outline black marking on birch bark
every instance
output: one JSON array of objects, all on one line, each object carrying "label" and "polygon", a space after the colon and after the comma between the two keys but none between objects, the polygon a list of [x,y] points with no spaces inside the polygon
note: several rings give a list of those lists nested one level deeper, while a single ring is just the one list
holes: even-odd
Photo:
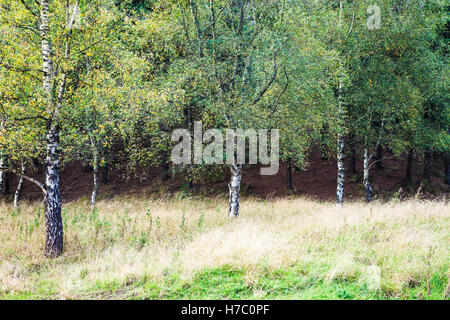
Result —
[{"label": "black marking on birch bark", "polygon": [[59,190],[59,158],[57,149],[59,141],[59,127],[55,127],[50,129],[47,135],[47,153],[45,173],[45,183],[46,193],[44,203],[45,201],[46,234],[45,254],[50,257],[56,257],[62,254],[63,248],[63,227],[61,213],[61,207],[62,203]]},{"label": "black marking on birch bark", "polygon": [[343,204],[344,198],[344,191],[345,175],[344,154],[344,139],[343,135],[339,135],[338,138],[337,162],[338,169],[337,180],[336,202],[336,203],[340,205]]}]

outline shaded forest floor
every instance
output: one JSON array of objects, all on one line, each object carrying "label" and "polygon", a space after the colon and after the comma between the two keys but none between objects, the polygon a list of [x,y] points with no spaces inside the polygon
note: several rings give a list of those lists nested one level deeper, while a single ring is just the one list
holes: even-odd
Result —
[{"label": "shaded forest floor", "polygon": [[[281,162],[278,173],[274,176],[260,176],[260,165],[244,167],[241,191],[243,196],[250,196],[263,199],[276,198],[295,195],[309,198],[315,200],[334,201],[336,189],[336,175],[337,171],[335,160],[324,160],[316,153],[309,161],[309,165],[304,169],[293,169],[293,191],[287,191],[287,180],[286,165]],[[106,185],[101,185],[99,195],[100,199],[109,199],[120,194],[129,194],[154,196],[172,194],[182,190],[190,194],[225,197],[228,195],[229,170],[224,168],[223,175],[216,177],[215,182],[203,183],[195,183],[193,189],[187,189],[186,182],[183,178],[172,178],[167,181],[161,181],[161,168],[152,168],[138,169],[131,176],[124,176],[119,168],[108,169]],[[444,183],[444,166],[441,158],[432,159],[431,182],[424,182],[422,178],[423,166],[421,159],[414,159],[412,171],[412,182],[405,183],[406,160],[403,156],[383,161],[383,169],[371,168],[371,178],[374,191],[375,199],[383,200],[408,198],[413,196],[430,199],[440,198],[449,194],[450,186]],[[61,191],[64,202],[89,198],[92,191],[92,172],[77,162],[67,163],[62,169],[61,178]],[[356,166],[357,174],[350,174],[347,169],[346,177],[345,196],[347,200],[364,200],[364,190],[362,184],[362,161],[358,161]],[[42,200],[42,192],[35,186],[25,180],[23,198],[27,200]],[[32,167],[33,172],[28,174],[40,179],[44,176],[42,166]],[[11,202],[17,182],[17,177],[11,175],[11,193],[6,199]],[[348,160],[346,166],[348,170]]]}]

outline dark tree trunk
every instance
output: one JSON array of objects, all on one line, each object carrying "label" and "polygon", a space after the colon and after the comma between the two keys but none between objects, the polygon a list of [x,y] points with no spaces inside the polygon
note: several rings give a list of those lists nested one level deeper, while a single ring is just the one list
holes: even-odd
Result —
[{"label": "dark tree trunk", "polygon": [[[8,195],[10,191],[9,176],[9,172],[0,170],[0,193],[3,195]],[[0,168],[7,168],[9,165],[8,157],[7,154],[2,151],[1,150],[0,159]]]},{"label": "dark tree trunk", "polygon": [[444,165],[445,183],[449,185],[450,185],[450,152],[444,152],[442,156],[443,158]]},{"label": "dark tree trunk", "polygon": [[4,196],[9,194],[10,193],[9,178],[9,173],[4,171],[0,171],[0,186],[1,194],[4,195]]},{"label": "dark tree trunk", "polygon": [[290,158],[288,158],[287,163],[287,189],[289,190],[293,190],[292,172],[292,159]]},{"label": "dark tree trunk", "polygon": [[108,164],[104,164],[106,165],[102,166],[101,175],[101,183],[102,185],[106,185],[108,182]]},{"label": "dark tree trunk", "polygon": [[191,177],[189,176],[187,179],[187,188],[189,189],[193,189],[193,181]]},{"label": "dark tree trunk", "polygon": [[170,166],[168,162],[166,161],[165,160],[162,166],[162,170],[161,177],[162,181],[166,181],[170,179]]},{"label": "dark tree trunk", "polygon": [[356,168],[356,149],[355,142],[353,141],[351,141],[351,151],[349,165],[349,173],[352,174],[352,175],[357,173]]},{"label": "dark tree trunk", "polygon": [[407,162],[405,179],[408,183],[412,181],[412,168],[414,157],[414,155],[413,150],[409,150],[408,153]]},{"label": "dark tree trunk", "polygon": [[41,164],[38,158],[34,157],[32,159],[33,165],[37,168],[35,169],[39,169],[43,168],[41,166]]},{"label": "dark tree trunk", "polygon": [[428,181],[431,181],[431,159],[432,155],[430,151],[428,150],[426,150],[424,154],[424,161],[423,174],[423,178]]},{"label": "dark tree trunk", "polygon": [[380,145],[379,145],[376,150],[376,169],[379,170],[383,169],[382,161],[383,157],[383,147]]}]

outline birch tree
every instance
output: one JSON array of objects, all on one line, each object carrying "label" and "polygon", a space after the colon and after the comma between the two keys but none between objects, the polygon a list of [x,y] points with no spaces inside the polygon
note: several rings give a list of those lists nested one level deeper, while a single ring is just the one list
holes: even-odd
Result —
[{"label": "birch tree", "polygon": [[[94,52],[109,34],[112,29],[110,21],[113,19],[111,10],[108,14],[101,14],[105,4],[98,0],[95,14],[88,15],[89,23],[85,25],[86,29],[82,34],[75,28],[78,22],[76,13],[80,10],[86,14],[90,9],[89,5],[72,1],[57,1],[43,0],[39,3],[31,1],[23,1],[17,2],[6,0],[2,0],[1,5],[2,28],[8,30],[10,37],[4,40],[10,50],[1,52],[5,54],[1,67],[22,75],[26,74],[36,86],[40,80],[41,90],[29,91],[29,95],[35,97],[37,108],[23,109],[25,113],[19,118],[10,118],[14,123],[13,128],[20,128],[30,120],[43,120],[37,123],[43,125],[37,129],[46,139],[33,139],[37,147],[41,142],[45,150],[45,162],[44,183],[30,177],[13,168],[8,169],[40,187],[44,196],[46,233],[45,254],[52,258],[61,255],[63,251],[63,229],[61,213],[62,202],[59,188],[60,184],[60,136],[63,111],[66,107],[67,97],[75,92],[81,80],[78,68],[80,60]],[[20,106],[11,104],[13,114]],[[17,51],[21,45],[23,50]]]},{"label": "birch tree", "polygon": [[[184,38],[189,64],[185,66],[197,70],[197,75],[206,79],[209,84],[208,102],[203,113],[203,119],[213,120],[216,127],[235,129],[258,128],[256,118],[252,116],[258,108],[263,108],[268,106],[265,99],[279,77],[283,54],[285,36],[277,33],[276,28],[284,2],[272,1],[263,2],[242,0],[231,0],[227,1],[190,1],[186,4],[179,4],[176,12]],[[240,189],[243,165],[232,160],[229,164],[231,176],[229,187],[229,217],[237,217],[239,213]],[[195,104],[200,100],[196,99]]]}]

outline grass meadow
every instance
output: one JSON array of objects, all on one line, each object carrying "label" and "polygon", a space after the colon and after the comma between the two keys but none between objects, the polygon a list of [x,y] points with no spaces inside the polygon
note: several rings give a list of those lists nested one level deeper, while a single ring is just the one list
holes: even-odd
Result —
[{"label": "grass meadow", "polygon": [[61,257],[51,260],[43,257],[44,233],[43,205],[24,202],[18,210],[7,204],[0,204],[0,299],[448,299],[450,295],[449,282],[450,211],[447,202],[416,200],[366,203],[350,202],[339,208],[332,203],[320,202],[304,198],[261,200],[253,198],[241,199],[241,217],[232,220],[227,217],[227,203],[226,199],[175,196],[152,199],[122,196],[100,201],[94,210],[90,210],[87,199],[66,203],[63,208],[65,251]]}]

